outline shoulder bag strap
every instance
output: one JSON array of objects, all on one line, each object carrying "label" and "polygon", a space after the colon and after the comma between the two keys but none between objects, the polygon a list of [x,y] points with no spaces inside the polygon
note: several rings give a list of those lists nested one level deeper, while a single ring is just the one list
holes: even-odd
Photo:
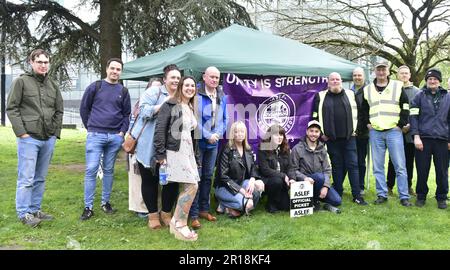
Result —
[{"label": "shoulder bag strap", "polygon": [[[148,123],[148,121],[146,121],[146,122],[142,128],[140,132],[136,138],[137,141],[141,135],[143,132],[143,131]],[[159,90],[158,97],[157,97],[155,105],[158,101],[160,97],[162,91],[161,90],[160,88]],[[133,129],[135,124],[136,124],[139,114],[136,117],[136,119],[133,124],[132,128],[130,130],[130,134]]]}]

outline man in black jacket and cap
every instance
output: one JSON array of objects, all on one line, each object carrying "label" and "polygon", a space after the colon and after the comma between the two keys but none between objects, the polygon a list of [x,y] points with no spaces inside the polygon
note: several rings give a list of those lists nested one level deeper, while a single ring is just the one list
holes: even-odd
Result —
[{"label": "man in black jacket and cap", "polygon": [[439,210],[447,208],[448,180],[448,168],[449,164],[448,157],[448,149],[450,149],[450,131],[449,127],[450,119],[450,96],[446,90],[440,86],[442,79],[441,72],[437,69],[429,69],[425,75],[426,85],[413,99],[410,111],[411,133],[414,139],[414,144],[416,148],[417,183],[416,190],[417,195],[416,206],[424,207],[428,191],[427,181],[428,179],[432,155],[434,160],[436,183],[437,186],[435,194]]}]

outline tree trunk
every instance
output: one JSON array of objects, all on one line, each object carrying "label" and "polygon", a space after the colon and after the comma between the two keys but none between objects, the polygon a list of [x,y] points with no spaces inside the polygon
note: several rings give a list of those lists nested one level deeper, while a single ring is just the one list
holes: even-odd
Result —
[{"label": "tree trunk", "polygon": [[[1,105],[0,103],[1,109],[1,125],[5,127],[6,119],[6,84],[5,80],[6,80],[5,68],[6,62],[5,55],[3,52],[0,57],[0,63],[1,67],[0,72],[1,79],[0,77],[1,84],[0,82],[1,100]],[[3,44],[6,38],[6,31],[2,31],[0,38],[0,44],[2,48],[2,52],[6,50],[3,50]]]},{"label": "tree trunk", "polygon": [[101,77],[105,79],[106,75],[107,61],[111,58],[115,57],[117,58],[121,58],[121,50],[122,46],[121,41],[121,36],[120,19],[121,15],[120,4],[120,0],[100,0],[100,19],[99,17],[100,25],[100,49],[101,71]]},{"label": "tree trunk", "polygon": [[419,75],[418,77],[417,72],[414,77],[412,75],[411,80],[411,81],[413,84],[414,85],[419,88],[422,86],[420,84],[423,79],[424,78],[419,78]]}]

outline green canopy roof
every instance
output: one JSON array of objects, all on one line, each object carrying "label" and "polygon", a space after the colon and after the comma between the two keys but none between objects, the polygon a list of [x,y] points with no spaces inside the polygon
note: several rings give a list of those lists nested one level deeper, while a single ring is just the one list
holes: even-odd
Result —
[{"label": "green canopy roof", "polygon": [[293,76],[327,76],[332,72],[339,72],[344,80],[351,80],[353,70],[357,65],[345,59],[290,39],[234,24],[229,27],[183,44],[163,51],[139,58],[124,65],[124,71],[121,78],[131,80],[148,80],[149,77],[161,74],[164,67],[169,64],[175,64],[187,74],[201,74],[208,66],[215,66],[223,73]]}]

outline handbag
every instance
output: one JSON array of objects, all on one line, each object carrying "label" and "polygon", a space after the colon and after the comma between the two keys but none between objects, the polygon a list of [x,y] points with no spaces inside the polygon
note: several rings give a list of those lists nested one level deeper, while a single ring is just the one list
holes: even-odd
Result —
[{"label": "handbag", "polygon": [[[138,116],[139,116],[139,112],[135,114],[136,120],[134,123],[128,135],[125,139],[122,145],[123,150],[127,153],[132,154],[136,153],[135,152],[136,145],[138,140],[145,128],[148,122],[147,120],[146,122],[142,128],[138,136],[135,138],[131,135],[131,131],[133,130],[135,124],[136,124]],[[161,93],[161,90],[159,89],[158,97],[157,97],[156,101],[158,101],[160,97]]]},{"label": "handbag", "polygon": [[134,154],[135,152],[136,145],[139,138],[143,132],[148,122],[148,121],[145,123],[137,137],[135,138],[131,135],[131,131],[134,127],[135,122],[127,137],[125,139],[122,145],[123,150],[127,153],[130,154]]},{"label": "handbag", "polygon": [[123,150],[128,153],[130,154],[134,154],[136,146],[137,140],[132,137],[130,133],[125,139],[122,145]]}]

